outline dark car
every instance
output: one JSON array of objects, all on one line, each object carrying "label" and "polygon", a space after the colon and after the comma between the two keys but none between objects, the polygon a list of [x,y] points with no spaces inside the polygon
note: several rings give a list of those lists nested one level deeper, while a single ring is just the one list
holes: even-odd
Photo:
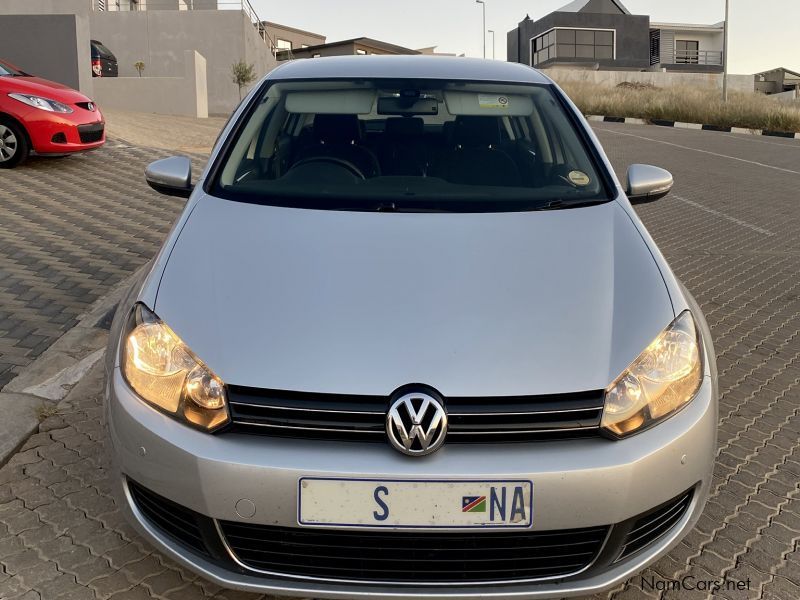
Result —
[{"label": "dark car", "polygon": [[118,65],[117,60],[114,54],[100,42],[95,40],[90,40],[91,48],[92,71],[93,77],[118,77]]}]

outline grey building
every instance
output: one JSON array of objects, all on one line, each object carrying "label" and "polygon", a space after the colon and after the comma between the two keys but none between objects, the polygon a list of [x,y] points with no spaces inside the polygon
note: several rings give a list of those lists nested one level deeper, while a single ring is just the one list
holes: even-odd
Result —
[{"label": "grey building", "polygon": [[319,34],[272,22],[264,21],[262,23],[269,41],[271,45],[273,54],[285,51],[296,51],[313,46],[325,44],[326,40],[326,36]]},{"label": "grey building", "polygon": [[649,15],[632,15],[620,0],[576,0],[536,21],[527,16],[507,36],[508,61],[526,64],[539,68],[564,67],[610,70],[642,70],[659,69],[698,72],[722,72],[722,42],[725,33],[721,25],[668,24],[651,24]]},{"label": "grey building", "polygon": [[795,72],[785,68],[778,68],[755,74],[755,82],[756,90],[769,95],[795,91],[800,93],[800,73]]},{"label": "grey building", "polygon": [[277,57],[278,61],[291,59],[310,58],[316,58],[330,56],[357,55],[380,55],[391,54],[412,55],[421,54],[421,51],[411,49],[366,37],[356,38],[290,50],[279,51]]}]

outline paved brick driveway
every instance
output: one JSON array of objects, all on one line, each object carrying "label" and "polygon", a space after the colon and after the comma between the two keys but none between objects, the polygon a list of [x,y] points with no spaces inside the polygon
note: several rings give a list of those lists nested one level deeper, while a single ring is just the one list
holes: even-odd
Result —
[{"label": "paved brick driveway", "polygon": [[62,159],[32,159],[22,168],[0,172],[0,389],[76,322],[76,317],[112,287],[147,261],[157,250],[174,217],[183,205],[182,201],[161,196],[150,190],[143,179],[143,170],[148,162],[163,155],[132,148],[117,148],[114,142],[94,153]]},{"label": "paved brick driveway", "polygon": [[[697,580],[750,580],[750,590],[728,592],[643,590],[638,576],[608,595],[614,598],[754,598],[796,600],[800,594],[800,288],[800,143],[713,133],[598,123],[597,132],[618,168],[633,162],[660,164],[676,173],[675,193],[638,210],[674,269],[703,306],[715,336],[721,380],[719,452],[712,497],[698,526],[675,550],[643,574],[664,580],[691,575]],[[145,598],[256,597],[222,590],[189,574],[144,545],[121,520],[110,499],[100,432],[100,373],[95,371],[67,397],[73,406],[43,421],[42,430],[0,472],[0,598]],[[132,180],[119,179],[118,187],[137,186],[147,218],[130,209],[122,218],[104,215],[112,207],[105,199],[102,214],[136,250],[120,250],[120,263],[140,264],[154,249],[176,207],[144,190],[137,182],[146,152],[121,151],[104,156],[97,153],[87,165],[104,170],[110,162],[141,161],[131,172]],[[54,166],[36,166],[29,178],[44,204],[61,179]],[[72,243],[82,248],[109,247],[107,225],[88,230],[92,240]],[[76,182],[73,192],[61,201],[89,207],[94,201]],[[51,293],[44,275],[39,284],[42,293]],[[102,284],[96,283],[93,293],[102,293]],[[80,219],[71,231],[81,229]]]}]

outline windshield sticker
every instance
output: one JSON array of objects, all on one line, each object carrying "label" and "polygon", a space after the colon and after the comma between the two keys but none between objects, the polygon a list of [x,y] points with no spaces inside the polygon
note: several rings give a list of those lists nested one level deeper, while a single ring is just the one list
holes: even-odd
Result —
[{"label": "windshield sticker", "polygon": [[582,187],[589,185],[590,181],[591,181],[588,175],[580,171],[575,170],[570,172],[568,176],[569,179],[574,185]]},{"label": "windshield sticker", "polygon": [[505,109],[509,108],[509,99],[507,96],[485,95],[482,94],[478,96],[480,109]]}]

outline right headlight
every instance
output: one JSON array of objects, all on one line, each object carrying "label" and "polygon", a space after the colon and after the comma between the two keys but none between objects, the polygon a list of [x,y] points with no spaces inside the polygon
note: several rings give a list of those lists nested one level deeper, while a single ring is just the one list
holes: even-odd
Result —
[{"label": "right headlight", "polygon": [[129,385],[143,400],[190,425],[206,431],[215,430],[229,422],[225,385],[188,347],[171,328],[143,305],[137,304],[131,316],[123,341],[121,361],[122,372]]},{"label": "right headlight", "polygon": [[689,311],[685,311],[674,320],[633,362],[614,382],[606,391],[601,427],[614,437],[621,438],[643,430],[674,414],[688,404],[695,396],[702,382],[703,368],[701,349],[697,328]]}]

